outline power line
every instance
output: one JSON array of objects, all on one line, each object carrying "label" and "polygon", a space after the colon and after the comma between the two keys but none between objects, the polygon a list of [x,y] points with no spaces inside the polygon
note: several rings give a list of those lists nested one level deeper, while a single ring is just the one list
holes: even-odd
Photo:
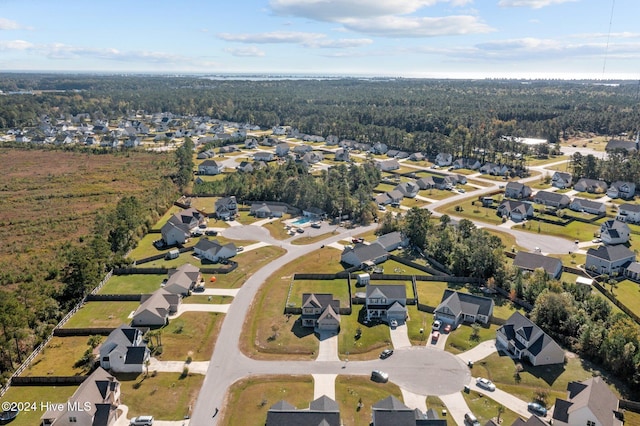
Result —
[{"label": "power line", "polygon": [[615,0],[612,0],[612,5],[611,9],[609,25],[606,43],[602,75],[603,73],[603,79],[604,77],[605,71],[608,53],[609,43],[610,38],[614,11],[615,5]]}]

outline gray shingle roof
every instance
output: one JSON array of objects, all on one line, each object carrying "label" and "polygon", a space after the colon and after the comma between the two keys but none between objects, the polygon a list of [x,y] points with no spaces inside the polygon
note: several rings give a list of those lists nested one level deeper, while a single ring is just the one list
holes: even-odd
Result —
[{"label": "gray shingle roof", "polygon": [[556,276],[558,270],[562,271],[562,262],[558,259],[535,253],[531,253],[520,251],[517,254],[513,262],[514,266],[524,270],[533,271],[539,268],[543,268],[546,273],[554,277]]},{"label": "gray shingle roof", "polygon": [[472,295],[473,294],[463,293],[447,289],[444,292],[441,302],[436,311],[440,308],[441,305],[446,305],[457,315],[462,312],[473,315],[479,314],[482,315],[489,316],[494,303],[493,300],[485,297]]},{"label": "gray shingle roof", "polygon": [[597,248],[598,249],[590,248],[587,251],[587,256],[591,256],[612,262],[624,259],[636,255],[625,246],[621,244],[615,245],[603,245]]}]

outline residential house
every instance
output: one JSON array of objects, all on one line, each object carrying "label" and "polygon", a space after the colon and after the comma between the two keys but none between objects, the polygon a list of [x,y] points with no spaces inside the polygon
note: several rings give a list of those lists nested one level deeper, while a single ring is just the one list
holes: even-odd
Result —
[{"label": "residential house", "polygon": [[265,218],[282,217],[287,211],[286,205],[281,205],[265,202],[255,202],[251,204],[250,214],[258,218]]},{"label": "residential house", "polygon": [[404,197],[409,198],[414,198],[418,193],[420,188],[419,187],[416,182],[413,182],[409,181],[407,182],[403,182],[396,186],[394,189],[400,191],[403,195]]},{"label": "residential house", "polygon": [[387,157],[392,158],[396,158],[398,154],[401,151],[394,149],[389,149],[386,153]]},{"label": "residential house", "polygon": [[305,154],[313,151],[313,147],[309,145],[297,145],[292,149],[293,153],[302,156]]},{"label": "residential house", "polygon": [[150,357],[150,352],[143,340],[143,334],[139,329],[131,327],[125,325],[121,325],[110,333],[106,340],[101,344],[99,350],[101,367],[114,373],[142,373],[144,370],[144,364]]},{"label": "residential house", "polygon": [[405,151],[400,151],[396,154],[395,158],[400,159],[406,159],[410,157],[410,153],[409,153]]},{"label": "residential house", "polygon": [[325,140],[325,144],[328,146],[333,146],[337,145],[340,141],[339,137],[338,137],[335,135],[328,135]]},{"label": "residential house", "polygon": [[486,163],[485,165],[481,166],[480,171],[482,173],[489,174],[495,176],[504,176],[509,175],[510,169],[507,165],[503,164]]},{"label": "residential house", "polygon": [[365,302],[366,316],[366,320],[378,319],[388,323],[392,320],[395,320],[402,324],[407,318],[406,299],[406,288],[404,284],[390,285],[376,285],[368,284],[366,288],[366,298]]},{"label": "residential house", "polygon": [[608,191],[608,186],[605,181],[592,179],[583,178],[574,184],[573,189],[579,192],[585,192],[599,194],[604,194]]},{"label": "residential house", "polygon": [[422,161],[426,159],[425,155],[423,153],[419,152],[414,152],[416,153],[412,153],[409,157],[409,160],[414,161]]},{"label": "residential house", "polygon": [[192,231],[200,225],[206,223],[206,219],[203,214],[194,208],[189,208],[177,213],[173,215],[161,229],[162,240],[168,245],[184,244],[189,237]]},{"label": "residential house", "polygon": [[505,200],[497,207],[497,215],[500,217],[507,217],[516,222],[529,219],[534,216],[534,210],[532,204],[528,202],[517,201],[511,200]]},{"label": "residential house", "polygon": [[600,375],[581,382],[568,382],[566,399],[556,398],[552,418],[554,426],[584,425],[591,426],[622,426],[624,422],[618,399]]},{"label": "residential house", "polygon": [[601,225],[600,230],[600,237],[603,243],[612,245],[619,244],[624,244],[628,242],[630,238],[630,229],[628,225],[624,222],[616,220],[611,219],[606,221]]},{"label": "residential house", "polygon": [[[451,166],[453,158],[451,154],[442,152],[437,154],[435,160],[435,164],[441,167]],[[459,167],[457,168],[461,168],[463,167]]]},{"label": "residential house", "polygon": [[142,295],[141,302],[139,306],[133,314],[132,326],[139,327],[160,327],[165,325],[168,321],[169,315],[176,312],[180,303],[181,298],[178,294],[173,294],[161,288],[150,294]]},{"label": "residential house", "polygon": [[274,154],[271,152],[267,152],[261,151],[253,154],[253,157],[254,161],[269,162],[274,161]]},{"label": "residential house", "polygon": [[468,322],[472,323],[477,322],[484,324],[488,323],[493,313],[494,303],[492,299],[467,293],[463,293],[447,289],[445,290],[441,301],[434,311],[434,318],[451,325],[455,328],[463,322]]},{"label": "residential house", "polygon": [[407,246],[410,240],[399,231],[395,231],[379,236],[373,244],[378,244],[382,246],[385,251],[390,252],[399,248]]},{"label": "residential house", "polygon": [[528,360],[533,366],[537,366],[563,363],[565,359],[565,352],[555,341],[534,323],[519,312],[515,311],[509,318],[506,323],[496,330],[496,346],[505,350],[511,354],[514,358]]},{"label": "residential house", "polygon": [[285,135],[287,131],[287,128],[283,126],[274,126],[273,128],[272,126],[272,131],[273,135]]},{"label": "residential house", "polygon": [[288,155],[290,148],[288,144],[283,142],[280,143],[275,146],[275,152],[276,156],[280,157],[284,157]]},{"label": "residential house", "polygon": [[255,149],[258,147],[258,143],[256,139],[254,138],[249,138],[245,140],[244,145],[245,149]]},{"label": "residential house", "polygon": [[618,214],[616,220],[629,223],[640,223],[640,205],[634,204],[626,203],[619,206]]},{"label": "residential house", "polygon": [[599,274],[623,274],[625,270],[631,263],[635,261],[635,253],[623,245],[602,245],[597,248],[588,248],[586,257],[585,270]]},{"label": "residential house", "polygon": [[550,278],[557,279],[561,277],[563,270],[562,262],[558,259],[537,253],[532,253],[521,251],[519,251],[513,261],[513,265],[520,269],[520,270],[532,272],[540,268],[544,270]]},{"label": "residential house", "polygon": [[223,220],[232,220],[237,215],[238,209],[235,195],[227,197],[222,197],[216,200],[214,205],[216,217]]},{"label": "residential house", "polygon": [[304,217],[306,217],[310,218],[314,220],[321,220],[325,218],[326,218],[327,214],[326,213],[323,209],[316,207],[312,206],[306,209],[303,209],[302,213]]},{"label": "residential house", "polygon": [[125,148],[135,148],[140,146],[141,142],[140,138],[134,135],[133,135],[126,139],[125,138],[124,144],[123,144]]},{"label": "residential house", "polygon": [[544,191],[539,191],[533,196],[533,200],[535,203],[542,204],[548,207],[565,208],[569,206],[571,200],[566,194],[562,194],[554,192]]},{"label": "residential house", "polygon": [[400,203],[404,197],[404,195],[399,189],[394,189],[394,190],[382,193],[374,197],[374,201],[379,205],[387,205],[389,204],[396,205]]},{"label": "residential house", "polygon": [[376,142],[372,147],[372,151],[374,154],[383,155],[387,153],[389,149],[387,145],[383,143],[379,142]]},{"label": "residential house", "polygon": [[456,184],[452,182],[453,176],[439,176],[433,175],[417,179],[416,183],[420,189],[429,189],[433,188],[441,190],[449,190]]},{"label": "residential house", "polygon": [[186,263],[175,269],[170,269],[168,272],[168,278],[163,287],[167,291],[173,294],[177,294],[183,296],[189,295],[195,286],[202,281],[202,276],[199,268],[193,265]]},{"label": "residential house", "polygon": [[372,266],[376,264],[381,263],[387,260],[390,254],[379,244],[371,244],[357,243],[352,247],[346,246],[341,255],[341,262],[355,267]]},{"label": "residential house", "polygon": [[635,195],[636,188],[635,183],[631,182],[621,181],[614,181],[610,186],[606,193],[606,195],[613,199],[618,198],[629,200],[633,199]]},{"label": "residential house", "polygon": [[215,161],[216,160],[208,159],[198,165],[198,175],[216,175],[222,173],[224,168],[222,164]]},{"label": "residential house", "polygon": [[321,162],[324,158],[323,154],[317,151],[307,152],[301,159],[302,162],[308,164],[306,165],[315,164]]},{"label": "residential house", "polygon": [[213,149],[209,149],[199,152],[197,155],[197,159],[203,159],[203,160],[211,158],[215,156],[215,153]]},{"label": "residential house", "polygon": [[233,144],[229,145],[226,145],[219,148],[219,153],[222,154],[236,152],[241,150],[235,145]]},{"label": "residential house", "polygon": [[268,411],[265,426],[313,425],[322,426],[342,426],[338,404],[333,400],[325,395],[311,402],[308,409],[299,409],[284,400],[278,402],[270,407]]},{"label": "residential house", "polygon": [[635,152],[640,151],[640,146],[639,148],[638,140],[634,141],[620,140],[615,140],[611,139],[607,144],[605,148],[606,152],[622,151],[628,154]]},{"label": "residential house", "polygon": [[389,159],[391,160],[380,161],[376,163],[376,167],[382,171],[389,171],[396,170],[400,168],[400,166],[399,162],[395,159]]},{"label": "residential house", "polygon": [[237,254],[237,249],[234,243],[221,244],[216,240],[209,240],[206,238],[201,238],[195,246],[193,251],[196,255],[200,256],[201,260],[207,260],[211,262],[216,263],[224,259],[229,259]]},{"label": "residential house", "polygon": [[348,149],[340,148],[339,149],[335,151],[335,161],[346,161],[346,162],[350,161],[350,152]]},{"label": "residential house", "polygon": [[453,169],[458,169],[462,168],[472,170],[478,170],[481,166],[480,162],[477,159],[473,158],[460,158],[455,160],[452,164]]},{"label": "residential house", "polygon": [[530,187],[518,182],[510,182],[506,184],[505,191],[505,197],[509,198],[518,199],[528,198],[532,195],[532,191]]},{"label": "residential house", "polygon": [[121,403],[121,397],[120,382],[103,368],[99,367],[88,376],[68,400],[66,404],[55,404],[40,417],[40,426],[64,426],[68,425],[87,426],[114,426],[122,412],[118,408]]},{"label": "residential house", "polygon": [[317,329],[321,331],[328,331],[337,332],[340,326],[340,321],[339,308],[340,301],[333,298],[333,294],[317,293],[304,293],[302,297],[302,312],[301,321],[303,327]]},{"label": "residential house", "polygon": [[556,171],[551,178],[551,182],[552,186],[561,189],[569,188],[572,183],[572,175],[569,173]]},{"label": "residential house", "polygon": [[439,418],[435,410],[432,409],[423,414],[419,409],[412,409],[408,407],[399,400],[393,396],[390,396],[380,401],[379,401],[372,406],[372,421],[371,426],[387,426],[391,425],[398,426],[446,426],[447,421]]},{"label": "residential house", "polygon": [[598,215],[602,215],[606,213],[606,206],[604,203],[582,198],[575,197],[570,203],[569,208],[574,211],[583,212]]},{"label": "residential house", "polygon": [[636,282],[640,282],[640,262],[636,262],[634,261],[625,269],[624,274],[626,277]]}]

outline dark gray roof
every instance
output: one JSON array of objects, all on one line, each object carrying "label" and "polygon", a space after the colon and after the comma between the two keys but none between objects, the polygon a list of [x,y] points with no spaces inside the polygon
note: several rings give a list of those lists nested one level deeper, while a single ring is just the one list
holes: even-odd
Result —
[{"label": "dark gray roof", "polygon": [[485,297],[455,291],[447,289],[445,290],[440,304],[436,310],[442,305],[448,306],[454,313],[458,314],[462,312],[474,315],[479,314],[489,316],[494,303],[493,300]]},{"label": "dark gray roof", "polygon": [[335,401],[323,395],[319,398],[311,402],[309,409],[303,410],[299,410],[284,400],[273,405],[267,413],[267,420],[265,426],[299,426],[303,425],[307,426],[341,426],[339,407]]},{"label": "dark gray roof", "polygon": [[631,257],[635,257],[635,254],[625,246],[621,244],[615,245],[603,245],[598,247],[597,249],[591,248],[587,249],[587,256],[591,256],[612,262],[620,260]]},{"label": "dark gray roof", "polygon": [[558,259],[535,253],[530,253],[522,251],[519,251],[513,261],[514,266],[525,270],[532,271],[542,267],[547,274],[555,278],[558,273],[558,270],[562,271],[562,262]]},{"label": "dark gray roof", "polygon": [[591,412],[597,419],[599,424],[606,426],[621,426],[622,422],[616,417],[615,413],[619,408],[619,401],[601,377],[593,377],[582,382],[570,382],[567,387],[567,400],[557,399],[553,415],[554,419],[567,423],[570,419],[571,413],[583,407],[588,407]]},{"label": "dark gray roof", "polygon": [[126,355],[125,364],[137,365],[141,365],[145,360],[146,355],[148,350],[145,346],[137,346],[133,347],[128,347]]},{"label": "dark gray roof", "polygon": [[374,260],[383,256],[387,255],[388,253],[381,245],[377,244],[369,244],[357,243],[353,248],[349,247],[345,248],[343,252],[343,255],[351,251],[355,254],[358,260],[362,263]]},{"label": "dark gray roof", "polygon": [[370,297],[375,290],[379,291],[383,293],[388,299],[396,299],[394,300],[402,299],[406,299],[406,288],[404,284],[391,285],[387,284],[381,285],[376,285],[368,284],[366,290],[366,296]]},{"label": "dark gray roof", "polygon": [[634,212],[640,212],[640,205],[637,204],[625,203],[621,205],[620,205],[619,209],[622,211],[623,210]]},{"label": "dark gray roof", "polygon": [[576,203],[580,205],[584,208],[587,208],[595,210],[599,210],[604,204],[604,203],[582,198],[577,198],[577,197],[573,199],[572,203]]},{"label": "dark gray roof", "polygon": [[541,202],[545,203],[549,202],[552,203],[567,203],[571,201],[567,195],[553,192],[545,191],[538,191],[534,197],[535,200],[543,201]]},{"label": "dark gray roof", "polygon": [[505,335],[508,340],[514,340],[518,342],[515,338],[516,334],[522,335],[529,344],[528,351],[535,356],[539,354],[542,350],[549,345],[553,345],[558,346],[559,349],[562,350],[556,342],[534,323],[519,312],[514,312],[503,326],[499,327],[497,331]]},{"label": "dark gray roof", "polygon": [[615,140],[611,139],[607,144],[605,150],[608,151],[621,150],[625,150],[629,152],[638,150],[637,144],[633,141]]}]

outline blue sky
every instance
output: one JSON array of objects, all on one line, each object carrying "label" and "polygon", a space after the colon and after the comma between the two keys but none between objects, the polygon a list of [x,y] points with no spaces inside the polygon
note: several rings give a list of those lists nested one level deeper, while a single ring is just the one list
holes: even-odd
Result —
[{"label": "blue sky", "polygon": [[260,73],[470,78],[495,77],[530,78],[621,78],[640,79],[640,5],[637,0],[185,0],[178,1],[118,0],[0,0],[0,70],[192,73]]}]

